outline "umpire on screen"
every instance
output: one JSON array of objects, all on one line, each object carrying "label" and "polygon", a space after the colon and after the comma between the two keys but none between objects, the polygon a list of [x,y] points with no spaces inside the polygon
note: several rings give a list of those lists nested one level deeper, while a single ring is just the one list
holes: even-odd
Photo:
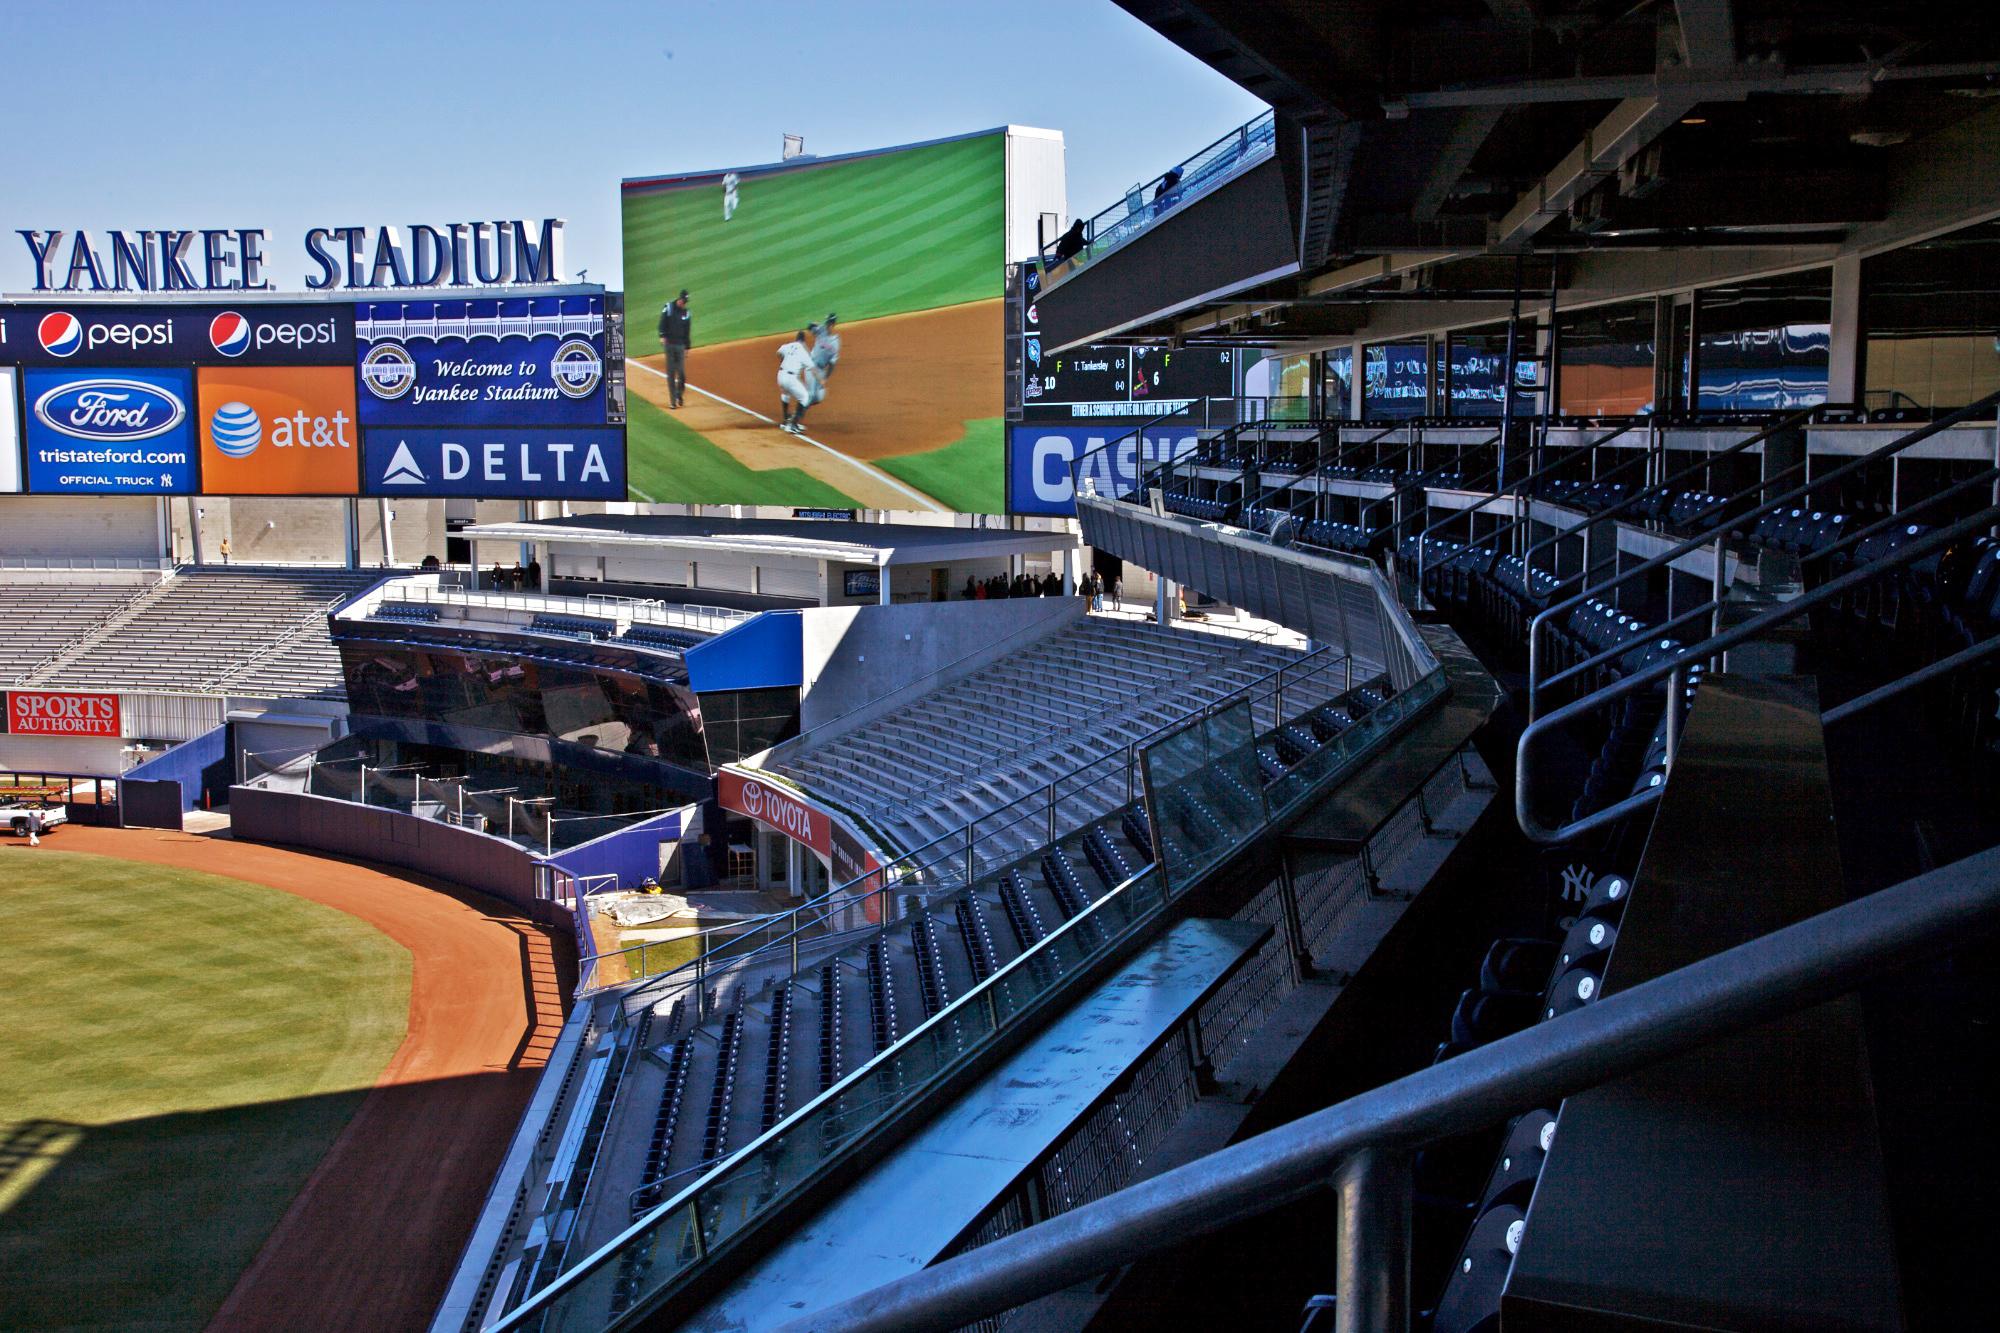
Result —
[{"label": "umpire on screen", "polygon": [[664,352],[671,408],[682,407],[686,381],[686,357],[691,343],[691,318],[688,311],[689,291],[683,288],[676,299],[663,307],[659,323],[659,332]]}]

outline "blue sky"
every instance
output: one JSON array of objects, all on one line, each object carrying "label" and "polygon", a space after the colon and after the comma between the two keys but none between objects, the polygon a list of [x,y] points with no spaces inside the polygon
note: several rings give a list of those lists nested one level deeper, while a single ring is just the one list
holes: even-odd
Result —
[{"label": "blue sky", "polygon": [[27,291],[33,268],[17,229],[265,227],[270,277],[284,290],[301,286],[307,228],[566,216],[568,265],[614,285],[619,281],[617,183],[620,177],[772,161],[784,132],[802,132],[812,153],[843,152],[1015,123],[1065,131],[1071,210],[1087,214],[1258,112],[1262,105],[1104,0],[824,0],[778,4],[759,0],[341,2],[334,4],[5,0],[0,19],[13,117],[0,156],[0,291]]}]

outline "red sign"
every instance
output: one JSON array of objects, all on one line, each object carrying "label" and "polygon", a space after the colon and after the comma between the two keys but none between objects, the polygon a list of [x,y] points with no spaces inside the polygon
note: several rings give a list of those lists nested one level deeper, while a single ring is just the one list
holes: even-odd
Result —
[{"label": "red sign", "polygon": [[119,697],[112,693],[89,693],[15,690],[7,693],[7,732],[24,736],[119,737],[122,733]]},{"label": "red sign", "polygon": [[779,787],[724,768],[718,773],[718,797],[723,808],[744,815],[772,827],[794,840],[811,848],[822,861],[832,862],[832,834],[830,817]]},{"label": "red sign", "polygon": [[837,823],[828,813],[774,784],[723,767],[718,773],[718,799],[723,808],[749,817],[776,830],[813,851],[828,868],[836,885],[854,884],[856,892],[865,896],[863,907],[867,920],[877,924],[881,919],[881,902],[875,891],[881,887],[880,864],[848,827]]}]

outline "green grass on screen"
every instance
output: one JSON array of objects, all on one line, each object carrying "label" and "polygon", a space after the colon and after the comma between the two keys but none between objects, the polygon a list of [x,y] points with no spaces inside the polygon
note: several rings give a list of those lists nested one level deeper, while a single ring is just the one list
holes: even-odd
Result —
[{"label": "green grass on screen", "polygon": [[876,466],[957,511],[972,513],[999,513],[1005,510],[1004,451],[1004,420],[998,417],[967,421],[964,434],[950,445],[924,452],[875,459]]},{"label": "green grass on screen", "polygon": [[628,487],[634,499],[648,498],[676,503],[731,504],[761,504],[821,508],[861,509],[859,503],[799,469],[754,470],[649,401],[634,395],[628,401]]},{"label": "green grass on screen", "polygon": [[406,1031],[411,969],[408,951],[356,918],[278,890],[212,875],[52,850],[5,852],[0,885],[0,1225],[0,1328],[201,1329],[213,1315],[397,1048]]}]

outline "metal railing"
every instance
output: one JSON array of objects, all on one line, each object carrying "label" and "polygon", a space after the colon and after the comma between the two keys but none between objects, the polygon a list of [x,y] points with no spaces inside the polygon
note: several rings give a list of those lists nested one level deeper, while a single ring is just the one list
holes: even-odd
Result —
[{"label": "metal railing", "polygon": [[[1707,526],[1665,552],[1603,582],[1590,586],[1585,571],[1585,589],[1563,600],[1552,602],[1530,621],[1528,638],[1530,719],[1537,715],[1541,680],[1541,642],[1547,626],[1556,617],[1608,591],[1658,570],[1693,552],[1712,545],[1717,548],[1714,575],[1717,609],[1722,599],[1723,563],[1722,543],[1735,531],[1745,530],[1761,516],[1779,511],[1844,477],[1904,451],[1934,435],[1968,421],[1991,413],[2000,402],[1999,391],[1805,482],[1772,500],[1765,501],[1723,522]],[[1760,493],[1774,481],[1807,468],[1809,458],[1753,484]]]},{"label": "metal railing", "polygon": [[373,602],[358,603],[349,609],[401,603],[493,609],[533,613],[576,615],[615,621],[623,616],[632,622],[718,634],[760,613],[752,611],[696,604],[680,604],[591,593],[583,597],[526,592],[485,591],[418,582],[384,584]]},{"label": "metal railing", "polygon": [[[895,1043],[639,1220],[493,1326],[495,1330],[521,1329],[546,1317],[560,1320],[583,1305],[610,1310],[612,1263],[626,1252],[643,1253],[653,1266],[672,1270],[652,1278],[639,1300],[655,1307],[686,1275],[723,1252],[739,1250],[784,1206],[826,1181],[838,1165],[882,1140],[893,1116],[913,1112],[1003,1038],[1045,1015],[1078,979],[1143,936],[1216,865],[1237,849],[1277,827],[1284,814],[1267,804],[1253,754],[1258,738],[1245,699],[1195,718],[1149,747],[1144,757],[1149,815],[1164,853]],[[1438,669],[1373,712],[1364,737],[1312,784],[1320,792],[1342,778],[1444,694],[1443,672]],[[1232,801],[1208,786],[1207,797],[1218,806],[1212,845],[1184,849],[1166,841],[1160,830],[1161,813],[1179,789],[1225,769],[1236,772]]]},{"label": "metal railing", "polygon": [[1275,113],[1266,112],[1211,143],[1166,172],[1128,190],[1122,199],[1084,221],[1083,248],[1073,256],[1058,255],[1059,237],[1044,238],[1041,257],[1044,268],[1043,292],[1053,283],[1111,252],[1162,218],[1209,193],[1274,154],[1276,139]]},{"label": "metal railing", "polygon": [[[1325,1191],[1382,1158],[1499,1122],[1523,1107],[1544,1106],[1849,992],[1902,966],[1989,936],[2000,926],[2000,848],[1864,897],[1472,1050],[830,1307],[801,1313],[782,1333],[834,1328],[856,1333],[960,1327]],[[1365,1226],[1341,1237],[1342,1269],[1371,1246],[1396,1246],[1408,1239]],[[1370,1173],[1378,1184],[1406,1186],[1408,1177]],[[1344,1306],[1361,1294],[1351,1285],[1339,1294]]]}]

